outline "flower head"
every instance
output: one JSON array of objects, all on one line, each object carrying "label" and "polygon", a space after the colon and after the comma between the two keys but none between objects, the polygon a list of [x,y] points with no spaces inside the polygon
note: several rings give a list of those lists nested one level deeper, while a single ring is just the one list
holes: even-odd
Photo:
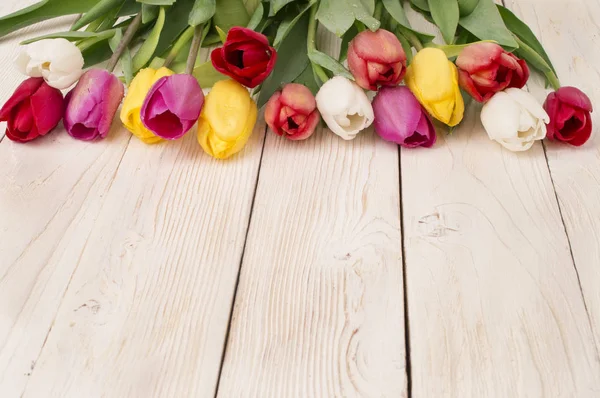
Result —
[{"label": "flower head", "polygon": [[560,87],[557,91],[549,94],[544,104],[544,108],[548,113],[550,117],[550,121],[547,126],[548,130],[548,138],[559,141],[568,143],[575,146],[581,146],[591,137],[592,131],[592,122],[591,113],[593,110],[592,104],[588,96],[578,89],[574,87]]},{"label": "flower head", "polygon": [[532,147],[535,141],[544,139],[546,135],[546,125],[549,121],[548,115],[531,94],[523,90],[515,88],[509,88],[493,96],[483,107],[481,113],[481,121],[490,139],[497,141],[506,148],[512,151],[525,151]]},{"label": "flower head", "polygon": [[223,46],[212,51],[211,56],[212,63],[217,71],[232,78],[247,87],[252,88],[256,87],[266,79],[273,69],[277,58],[277,53],[275,49],[270,46],[266,36],[251,29],[239,27],[234,27],[229,30],[226,41]]},{"label": "flower head", "polygon": [[316,96],[317,106],[323,119],[331,131],[346,140],[351,140],[355,138],[358,133],[371,125],[374,119],[373,109],[369,100],[363,90],[355,83],[341,76],[336,76],[323,84]]},{"label": "flower head", "polygon": [[84,60],[80,50],[74,44],[63,38],[57,38],[38,41],[28,45],[18,56],[15,62],[17,67],[23,74],[33,77],[43,77],[50,86],[59,89],[66,89],[73,85],[81,76],[84,64]]},{"label": "flower head", "polygon": [[310,137],[313,133],[320,119],[319,112],[316,108],[316,102],[314,97],[310,90],[304,85],[291,83],[284,86],[282,91],[275,92],[266,105],[265,112],[265,119],[270,128],[278,135],[283,135],[292,140],[302,140]]},{"label": "flower head", "polygon": [[198,123],[197,140],[207,154],[219,159],[225,159],[242,150],[251,135],[257,119],[257,106],[250,96],[248,90],[239,83],[233,80],[224,80],[216,83],[208,95]]},{"label": "flower head", "polygon": [[64,109],[64,100],[61,91],[51,87],[40,77],[36,78],[30,78],[21,83],[6,103],[0,110],[0,121],[7,122],[6,136],[10,139],[17,142],[27,142],[41,136],[45,135],[54,129],[62,118]]},{"label": "flower head", "polygon": [[425,48],[416,54],[411,65],[407,69],[405,80],[406,84],[426,110],[435,118],[450,126],[455,126],[462,120],[464,112],[464,102],[458,84],[458,74],[456,66],[448,60],[445,54],[442,50],[434,48]]},{"label": "flower head", "polygon": [[67,104],[64,119],[64,124],[67,131],[74,138],[88,141],[106,137],[110,129],[114,117],[124,94],[124,86],[115,75],[105,70],[99,69],[91,69],[84,73],[75,88],[66,97]]}]

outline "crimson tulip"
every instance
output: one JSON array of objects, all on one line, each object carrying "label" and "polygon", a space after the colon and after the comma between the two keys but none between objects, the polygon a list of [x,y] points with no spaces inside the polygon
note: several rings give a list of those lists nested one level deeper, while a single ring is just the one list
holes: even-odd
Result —
[{"label": "crimson tulip", "polygon": [[577,88],[565,86],[560,88],[555,92],[549,94],[544,104],[544,108],[550,117],[550,121],[548,125],[547,136],[550,139],[568,143],[575,146],[580,146],[587,142],[591,135],[592,131],[592,124],[591,113],[593,110],[592,104],[588,96]]},{"label": "crimson tulip", "polygon": [[434,145],[436,141],[436,132],[432,122],[429,116],[409,89],[404,86],[399,86],[395,87],[382,87],[374,99],[372,103],[375,119],[374,124],[375,130],[384,140],[394,142],[404,147],[411,148],[420,147],[430,147]]},{"label": "crimson tulip", "polygon": [[302,140],[310,137],[313,133],[320,119],[320,114],[316,107],[316,103],[315,98],[311,92],[305,85],[291,83],[284,86],[282,91],[276,91],[267,103],[265,109],[265,121],[273,131],[280,136],[284,135],[291,140]]},{"label": "crimson tulip", "polygon": [[13,141],[25,143],[34,139],[40,136],[46,135],[56,127],[61,119],[65,108],[63,96],[60,90],[51,87],[40,77],[32,77],[20,84],[13,94],[0,110],[0,121],[7,122],[6,136]]},{"label": "crimson tulip", "polygon": [[105,70],[99,69],[91,69],[84,73],[74,89],[67,96],[67,105],[64,118],[64,124],[67,131],[73,138],[88,141],[105,138],[109,131],[113,120],[124,94],[124,86],[115,75]]},{"label": "crimson tulip", "polygon": [[350,43],[348,49],[348,66],[356,81],[359,86],[365,89],[376,91],[378,86],[395,86],[399,84],[406,72],[406,66],[407,58],[403,48],[397,37],[392,33],[384,29],[380,29],[375,32],[366,30],[358,34]]},{"label": "crimson tulip", "polygon": [[198,82],[193,76],[185,74],[176,74],[163,77],[154,84],[148,93],[142,105],[140,116],[145,127],[159,137],[170,140],[174,140],[180,138],[186,134],[198,120],[204,103],[204,95]]},{"label": "crimson tulip", "polygon": [[228,76],[245,86],[250,88],[254,88],[260,84],[269,76],[275,65],[277,57],[277,53],[275,49],[270,46],[266,36],[250,29],[239,27],[234,27],[229,30],[226,41],[223,46],[212,51],[211,56],[212,63],[216,70],[223,74]]},{"label": "crimson tulip", "polygon": [[507,88],[521,88],[526,84],[530,73],[526,62],[507,52],[498,44],[486,42],[479,42],[467,46],[459,55],[455,61],[458,68],[460,86],[478,102],[486,102],[496,93]]}]

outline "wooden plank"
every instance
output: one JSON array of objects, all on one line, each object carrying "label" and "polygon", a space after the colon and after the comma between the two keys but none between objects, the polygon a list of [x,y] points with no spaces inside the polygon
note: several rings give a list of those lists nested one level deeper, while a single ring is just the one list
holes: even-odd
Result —
[{"label": "wooden plank", "polygon": [[[488,139],[479,121],[480,105],[470,105],[466,111],[467,118],[451,136],[441,133],[439,142],[432,150],[402,150],[401,157],[407,296],[409,324],[412,393],[413,397],[594,397],[600,390],[600,368],[597,353],[548,170],[541,145],[537,144],[527,153],[511,153]],[[421,20],[415,26],[425,30],[425,22]]]},{"label": "wooden plank", "polygon": [[324,128],[305,142],[292,142],[268,132],[253,213],[239,284],[218,397],[313,397],[324,396],[353,397],[406,396],[402,268],[400,236],[398,154],[396,146],[382,141],[370,131],[348,143]]},{"label": "wooden plank", "polygon": [[[595,130],[591,140],[583,148],[575,148],[558,143],[546,142],[548,162],[569,238],[575,263],[598,347],[600,347],[600,209],[600,137],[597,130],[600,125],[600,75],[599,73],[600,54],[597,50],[600,33],[597,17],[600,13],[600,2],[584,0],[577,1],[546,2],[542,0],[514,1],[508,0],[505,5],[510,8],[527,23],[542,41],[552,60],[563,85],[570,85],[578,87],[588,94],[597,109],[592,115]],[[534,78],[529,85],[532,92],[540,101],[544,101],[547,93],[541,78]]]},{"label": "wooden plank", "polygon": [[77,267],[24,395],[28,397],[51,396],[71,397],[120,396],[213,396],[217,380],[257,175],[265,124],[258,123],[247,149],[230,161],[216,161],[203,153],[192,133],[182,141],[149,146],[133,139],[108,190],[100,194],[104,197],[96,212],[95,223],[83,238],[84,243],[80,249],[67,251],[60,262],[76,264]]}]

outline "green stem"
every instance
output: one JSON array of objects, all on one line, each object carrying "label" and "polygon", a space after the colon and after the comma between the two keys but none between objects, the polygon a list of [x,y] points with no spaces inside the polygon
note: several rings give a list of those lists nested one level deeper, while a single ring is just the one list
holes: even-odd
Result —
[{"label": "green stem", "polygon": [[192,75],[196,63],[198,54],[202,42],[203,26],[199,25],[194,28],[194,32],[190,52],[187,60],[186,69],[186,74]]},{"label": "green stem", "polygon": [[[307,35],[307,49],[309,53],[316,50],[316,40],[317,22],[316,15],[318,7],[318,2],[311,7],[309,19],[309,23]],[[321,66],[316,64],[311,61],[313,70],[318,77],[324,84],[329,78],[325,71]]]},{"label": "green stem", "polygon": [[121,56],[133,38],[136,32],[141,24],[142,20],[142,13],[140,12],[133,20],[127,29],[122,38],[111,58],[109,60],[106,69],[110,72],[112,72],[116,66]]},{"label": "green stem", "polygon": [[561,86],[561,84],[556,74],[552,71],[549,71],[545,73],[545,75],[551,85],[554,89],[554,90],[558,90]]},{"label": "green stem", "polygon": [[194,35],[194,27],[189,26],[180,36],[174,44],[169,52],[168,56],[166,58],[163,67],[169,67],[184,46],[191,40]]},{"label": "green stem", "polygon": [[397,27],[400,31],[406,38],[417,51],[417,52],[423,49],[423,45],[415,34],[409,30],[404,28],[401,26]]},{"label": "green stem", "polygon": [[554,72],[551,67],[541,55],[536,51],[524,42],[517,36],[513,34],[513,36],[519,47],[514,53],[523,58],[535,68],[537,69],[545,75],[549,82],[555,90],[558,90],[561,86],[560,82],[557,76]]}]

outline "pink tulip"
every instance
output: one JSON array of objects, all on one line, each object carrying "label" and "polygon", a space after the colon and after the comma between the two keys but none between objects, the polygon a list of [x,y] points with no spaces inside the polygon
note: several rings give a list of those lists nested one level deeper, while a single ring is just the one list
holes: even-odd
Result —
[{"label": "pink tulip", "polygon": [[145,99],[141,109],[141,119],[145,127],[156,135],[165,139],[172,140],[180,138],[187,133],[198,120],[204,101],[204,95],[200,86],[194,76],[183,74],[177,74],[160,78],[150,90]]},{"label": "pink tulip", "polygon": [[290,83],[285,85],[281,91],[276,91],[268,101],[265,108],[265,120],[268,125],[277,135],[286,137],[291,140],[303,140],[309,138],[314,132],[320,120],[320,116],[319,112],[316,108],[316,102],[314,96],[306,86],[294,83]]},{"label": "pink tulip", "polygon": [[409,89],[404,86],[398,86],[396,87],[382,87],[372,102],[375,118],[374,124],[375,130],[384,140],[394,142],[402,146],[409,148],[421,147],[432,147],[436,141],[436,132],[431,120],[426,112]]},{"label": "pink tulip", "polygon": [[115,114],[124,95],[124,87],[117,77],[105,70],[97,69],[92,69],[84,73],[76,86],[66,97],[67,105],[64,118],[64,124],[67,131],[71,136],[77,139],[88,141],[100,138],[105,138],[109,131]]}]

